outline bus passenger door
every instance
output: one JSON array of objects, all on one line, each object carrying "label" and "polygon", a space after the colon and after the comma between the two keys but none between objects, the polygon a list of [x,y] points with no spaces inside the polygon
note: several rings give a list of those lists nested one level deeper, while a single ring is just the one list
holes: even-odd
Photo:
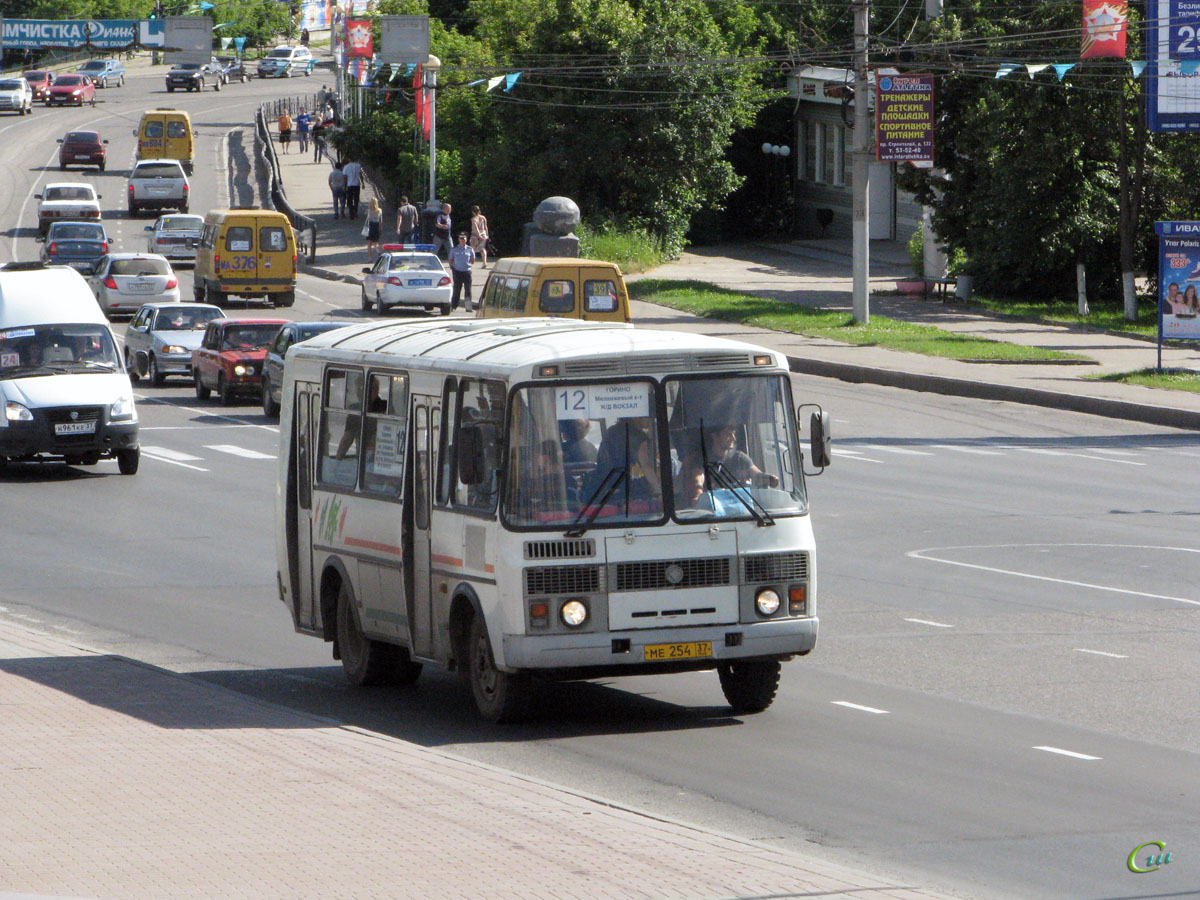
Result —
[{"label": "bus passenger door", "polygon": [[412,415],[412,451],[409,455],[408,478],[412,489],[408,493],[407,522],[410,538],[406,543],[405,570],[409,578],[407,597],[413,656],[432,658],[434,651],[434,633],[436,625],[432,613],[430,546],[430,518],[432,479],[432,469],[430,451],[430,422],[432,411],[436,409],[438,398],[414,395]]},{"label": "bus passenger door", "polygon": [[296,382],[293,409],[293,465],[292,476],[289,480],[294,486],[294,494],[288,497],[287,510],[288,554],[291,573],[295,624],[301,630],[313,630],[321,627],[314,614],[315,610],[312,565],[312,495],[313,455],[315,444],[312,410],[319,407],[319,393],[315,384]]}]

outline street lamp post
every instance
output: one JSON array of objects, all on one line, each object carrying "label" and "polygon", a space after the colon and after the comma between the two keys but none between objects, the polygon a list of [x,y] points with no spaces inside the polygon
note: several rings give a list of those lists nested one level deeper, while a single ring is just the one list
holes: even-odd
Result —
[{"label": "street lamp post", "polygon": [[783,168],[786,175],[786,165],[785,160],[790,157],[791,149],[790,145],[775,145],[765,141],[761,148],[763,153],[769,157],[773,157],[778,162],[770,164],[768,192],[768,203],[772,208],[772,217],[776,220],[775,224],[786,226],[788,216],[784,214],[784,209],[790,202],[790,192],[786,189],[788,182],[785,182],[785,188],[783,194],[784,204],[779,204],[776,200],[776,190],[775,183],[779,177],[778,169]]},{"label": "street lamp post", "polygon": [[430,54],[423,68],[424,78],[424,89],[428,91],[429,103],[429,195],[426,209],[436,213],[439,209],[437,201],[436,168],[436,96],[437,74],[441,65],[440,58]]}]

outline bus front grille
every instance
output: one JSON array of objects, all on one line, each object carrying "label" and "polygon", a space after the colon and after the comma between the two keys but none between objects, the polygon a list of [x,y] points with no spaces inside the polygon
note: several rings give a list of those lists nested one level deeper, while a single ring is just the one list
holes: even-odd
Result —
[{"label": "bus front grille", "polygon": [[603,588],[602,567],[598,565],[528,567],[524,571],[526,597],[588,594],[600,592]]},{"label": "bus front grille", "polygon": [[619,592],[724,586],[731,583],[731,566],[729,557],[704,558],[628,562],[615,564],[615,591]]},{"label": "bus front grille", "polygon": [[524,559],[529,560],[572,559],[594,557],[596,554],[595,541],[591,538],[555,540],[529,541],[524,543]]},{"label": "bus front grille", "polygon": [[743,577],[741,581],[745,584],[782,583],[807,580],[808,574],[808,554],[800,551],[787,553],[742,556]]}]

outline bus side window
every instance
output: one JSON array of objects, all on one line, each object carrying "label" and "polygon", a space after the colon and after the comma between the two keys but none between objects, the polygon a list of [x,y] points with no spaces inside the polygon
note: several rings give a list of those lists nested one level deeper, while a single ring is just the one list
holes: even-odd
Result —
[{"label": "bus side window", "polygon": [[485,458],[482,462],[487,476],[481,484],[465,485],[458,478],[458,463],[455,459],[453,505],[459,509],[487,513],[494,509],[499,483],[499,443],[504,411],[504,383],[464,378],[460,383],[455,438],[464,426],[477,426],[482,432]]},{"label": "bus side window", "polygon": [[408,380],[406,375],[373,373],[370,377],[363,438],[363,490],[384,494],[390,497],[398,497],[401,492],[407,431]]},{"label": "bus side window", "polygon": [[358,449],[362,427],[363,375],[360,370],[331,369],[327,371],[321,422],[318,471],[320,483],[328,486],[353,489],[357,479]]},{"label": "bus side window", "polygon": [[454,457],[449,444],[454,431],[454,421],[455,399],[457,391],[457,379],[453,376],[449,376],[445,380],[442,396],[440,438],[437,457],[439,465],[435,498],[436,505],[443,506],[449,503],[454,479],[453,465]]}]

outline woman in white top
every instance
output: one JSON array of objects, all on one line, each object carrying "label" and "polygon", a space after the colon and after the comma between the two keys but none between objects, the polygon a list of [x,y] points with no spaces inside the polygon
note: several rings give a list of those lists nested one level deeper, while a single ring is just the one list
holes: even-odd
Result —
[{"label": "woman in white top", "polygon": [[481,212],[479,206],[473,206],[470,222],[470,233],[469,246],[482,261],[483,268],[487,269],[487,247],[489,236],[487,219]]},{"label": "woman in white top", "polygon": [[379,254],[379,243],[381,235],[382,219],[382,210],[377,197],[372,196],[370,200],[363,232],[366,238],[368,261],[372,261]]}]

